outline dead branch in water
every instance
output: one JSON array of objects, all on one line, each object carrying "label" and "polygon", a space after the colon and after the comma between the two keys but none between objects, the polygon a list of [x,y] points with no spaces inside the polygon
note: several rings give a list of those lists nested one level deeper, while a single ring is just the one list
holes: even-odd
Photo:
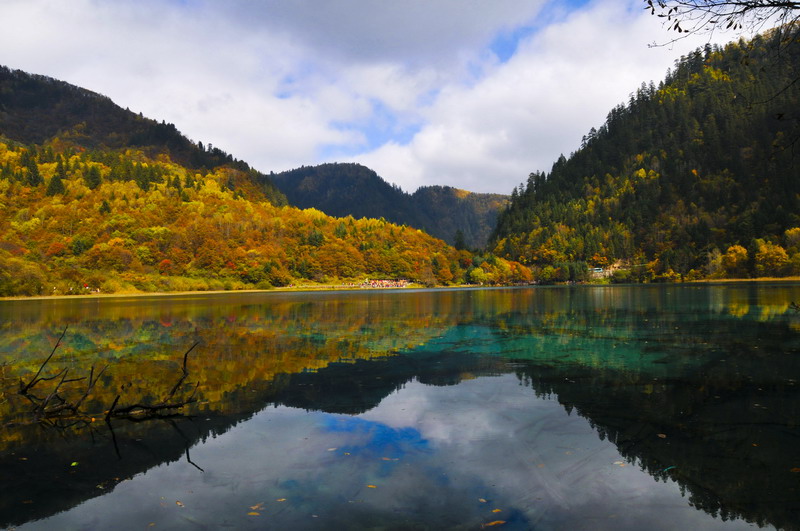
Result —
[{"label": "dead branch in water", "polygon": [[[66,333],[68,327],[65,327],[58,339],[51,352],[39,367],[32,379],[26,383],[20,378],[19,394],[26,397],[34,406],[34,413],[38,421],[62,418],[89,418],[88,414],[81,411],[81,407],[93,390],[98,381],[109,366],[105,366],[95,375],[94,364],[91,368],[88,377],[69,378],[69,369],[65,368],[50,376],[42,376],[43,371],[54,356]],[[188,355],[198,345],[196,341],[184,354],[181,374],[177,381],[161,401],[155,404],[136,403],[118,408],[120,395],[116,396],[105,416],[106,421],[112,418],[123,418],[133,420],[139,420],[162,416],[162,413],[176,410],[196,401],[195,395],[199,386],[198,381],[189,396],[182,399],[175,399],[175,395],[184,383],[189,374],[187,366]],[[76,399],[68,400],[63,394],[62,390],[66,385],[87,380],[87,384],[82,394]],[[31,390],[38,384],[59,379],[55,387],[43,396],[35,396]]]},{"label": "dead branch in water", "polygon": [[[69,401],[61,394],[62,387],[67,384],[83,381],[88,378],[83,377],[68,379],[69,369],[65,368],[50,376],[42,376],[43,371],[55,354],[67,331],[69,326],[65,327],[47,358],[42,362],[31,380],[26,383],[20,378],[20,385],[19,394],[25,397],[34,404],[34,413],[38,419],[52,418],[67,414],[78,415],[81,406],[92,391],[98,380],[108,367],[103,367],[95,377],[94,373],[95,369],[92,365],[88,379],[87,385],[83,393],[77,400]],[[38,383],[60,379],[54,388],[44,397],[35,396],[31,391]]]},{"label": "dead branch in water", "polygon": [[[40,366],[33,378],[26,385],[20,377],[20,389],[19,394],[23,395],[27,395],[30,389],[34,387],[37,383],[54,379],[61,375],[61,373],[51,377],[44,377],[40,378],[40,375],[45,367],[54,355],[67,331],[68,326],[65,327],[49,355]],[[62,372],[66,371],[65,368]]]},{"label": "dead branch in water", "polygon": [[161,402],[154,404],[147,404],[137,403],[121,407],[117,407],[121,395],[116,396],[110,408],[106,413],[105,418],[107,421],[112,418],[140,419],[160,416],[162,413],[181,408],[196,401],[194,397],[199,386],[199,382],[196,383],[194,389],[188,398],[172,401],[176,392],[185,381],[189,374],[187,367],[187,361],[189,353],[199,344],[196,342],[185,352],[183,357],[182,374],[178,380]]},{"label": "dead branch in water", "polygon": [[[65,383],[81,381],[87,378],[80,378],[65,380],[69,370],[64,369],[62,379],[56,387],[37,407],[37,417],[42,418],[52,417],[60,415],[64,412],[69,412],[74,415],[80,415],[80,407],[91,392],[99,379],[106,370],[108,366],[104,366],[98,373],[96,377],[94,375],[94,366],[92,366],[85,391],[78,399],[72,402],[68,402],[58,394],[60,387]],[[58,400],[58,404],[51,407],[47,407],[53,399]]]}]

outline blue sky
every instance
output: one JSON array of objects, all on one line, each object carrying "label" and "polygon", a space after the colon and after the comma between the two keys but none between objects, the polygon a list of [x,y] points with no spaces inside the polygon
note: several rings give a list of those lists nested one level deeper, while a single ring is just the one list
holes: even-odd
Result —
[{"label": "blue sky", "polygon": [[208,0],[5,0],[0,11],[0,64],[61,79],[111,97],[117,104],[155,119],[174,123],[188,138],[217,146],[266,173],[331,161],[360,162],[411,193],[420,185],[442,184],[479,192],[508,193],[532,171],[547,171],[560,154],[574,151],[587,131],[602,124],[608,112],[644,82],[660,81],[679,56],[705,43],[704,37],[655,48],[647,46],[670,38],[660,22],[645,11],[641,0],[407,0],[389,3],[371,0],[216,1]]}]

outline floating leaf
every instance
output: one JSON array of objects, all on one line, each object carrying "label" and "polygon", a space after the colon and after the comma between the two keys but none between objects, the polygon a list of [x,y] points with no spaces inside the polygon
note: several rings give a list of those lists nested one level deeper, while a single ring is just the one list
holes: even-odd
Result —
[{"label": "floating leaf", "polygon": [[658,437],[662,439],[668,438],[667,437],[667,435],[662,433],[657,434]]},{"label": "floating leaf", "polygon": [[331,447],[333,448],[328,448],[327,451],[329,452],[337,450],[337,448],[335,447]]},{"label": "floating leaf", "polygon": [[377,487],[378,486],[372,485],[367,485],[368,488],[376,489]]},{"label": "floating leaf", "polygon": [[255,511],[252,511],[247,513],[248,516],[260,516],[260,513]]},{"label": "floating leaf", "polygon": [[502,510],[500,509],[496,509],[498,508],[494,509],[491,511],[494,513],[502,512]]},{"label": "floating leaf", "polygon": [[479,501],[482,503],[486,503],[487,501],[487,500],[483,498],[479,498]]},{"label": "floating leaf", "polygon": [[180,501],[176,501],[176,505],[180,507],[185,507],[183,503]]},{"label": "floating leaf", "polygon": [[800,467],[795,467],[791,469],[790,468],[790,472],[795,473],[800,473]]},{"label": "floating leaf", "polygon": [[255,511],[263,509],[263,502],[261,502],[253,506],[250,506],[250,509],[254,511]]},{"label": "floating leaf", "polygon": [[285,502],[286,500],[286,498],[281,498],[276,500],[278,502]]},{"label": "floating leaf", "polygon": [[79,464],[79,462],[75,461],[76,462],[72,462],[70,466],[73,467],[78,466]]},{"label": "floating leaf", "polygon": [[491,527],[505,524],[506,522],[502,520],[497,520],[482,525],[482,528],[489,527]]}]

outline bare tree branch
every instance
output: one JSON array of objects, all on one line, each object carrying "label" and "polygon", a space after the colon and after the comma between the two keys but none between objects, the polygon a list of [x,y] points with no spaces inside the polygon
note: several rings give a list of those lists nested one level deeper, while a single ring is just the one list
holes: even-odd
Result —
[{"label": "bare tree branch", "polygon": [[136,403],[121,407],[117,407],[120,396],[118,394],[113,402],[111,407],[106,414],[106,420],[113,418],[126,418],[130,419],[137,418],[158,416],[167,411],[179,409],[197,400],[194,398],[200,382],[196,383],[192,392],[187,398],[180,400],[173,400],[174,395],[184,382],[189,374],[187,366],[188,354],[199,344],[195,342],[184,354],[183,359],[182,372],[181,376],[161,402],[154,404],[150,404]]},{"label": "bare tree branch", "polygon": [[[20,378],[19,394],[25,396],[34,406],[33,411],[38,421],[46,423],[54,419],[58,421],[72,418],[76,423],[88,422],[89,416],[80,409],[108,367],[105,366],[95,375],[95,366],[91,367],[88,377],[69,378],[69,369],[65,368],[50,376],[42,376],[42,372],[53,357],[67,331],[66,326],[51,352],[41,364],[32,379],[26,383]],[[136,403],[122,407],[117,406],[121,395],[117,395],[105,415],[106,423],[112,418],[125,418],[131,420],[142,420],[155,417],[162,418],[169,415],[169,411],[176,410],[196,401],[195,395],[199,386],[198,381],[187,398],[177,399],[175,395],[185,382],[189,374],[188,367],[188,355],[199,343],[195,343],[184,353],[180,377],[160,402],[153,404]],[[62,389],[67,384],[84,381],[86,379],[86,387],[77,399],[68,399],[61,395]],[[34,395],[31,391],[39,382],[57,380],[58,384],[43,397]]]},{"label": "bare tree branch", "polygon": [[663,19],[668,30],[683,34],[712,33],[718,30],[747,31],[756,33],[770,27],[782,26],[796,22],[800,16],[800,1],[786,0],[644,0],[645,8],[653,15]]},{"label": "bare tree branch", "polygon": [[41,365],[31,381],[25,385],[20,378],[20,394],[26,395],[29,390],[39,382],[54,379],[59,376],[58,375],[48,378],[39,378],[41,372],[54,355],[62,340],[66,333],[68,326],[65,327],[53,348],[50,354]]}]

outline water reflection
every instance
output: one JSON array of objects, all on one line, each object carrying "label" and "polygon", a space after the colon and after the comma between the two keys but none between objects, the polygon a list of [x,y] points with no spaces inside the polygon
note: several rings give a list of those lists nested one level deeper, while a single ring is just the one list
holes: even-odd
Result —
[{"label": "water reflection", "polygon": [[[506,529],[601,529],[747,526],[746,522],[792,529],[800,522],[797,379],[800,374],[797,316],[787,305],[800,297],[797,284],[691,287],[571,288],[353,294],[242,295],[169,299],[3,303],[0,343],[4,374],[0,524],[51,527],[129,525],[185,526],[192,522],[208,526],[364,529],[389,525],[411,528],[473,528],[502,520]],[[190,360],[190,380],[199,381],[201,402],[187,412],[191,418],[102,425],[67,434],[45,429],[30,420],[12,392],[16,374],[33,371],[64,320],[71,326],[62,362],[78,371],[101,358],[110,363],[110,376],[97,391],[92,407],[101,412],[123,385],[128,396],[157,395],[168,387],[184,345],[200,339],[200,352]]]}]

